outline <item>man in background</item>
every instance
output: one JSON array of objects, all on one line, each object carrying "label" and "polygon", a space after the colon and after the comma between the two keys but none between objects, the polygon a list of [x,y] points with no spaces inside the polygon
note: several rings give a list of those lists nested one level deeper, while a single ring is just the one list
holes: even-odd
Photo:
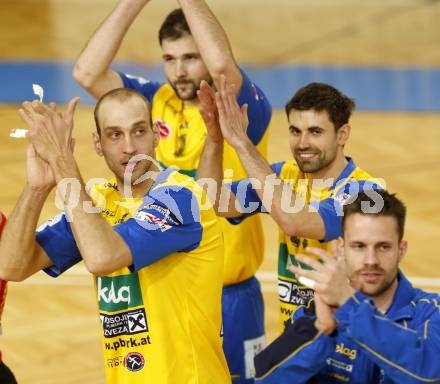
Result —
[{"label": "man in background", "polygon": [[[161,46],[163,63],[168,82],[164,84],[152,82],[142,78],[114,71],[110,66],[128,29],[149,0],[121,0],[92,36],[75,64],[73,76],[92,96],[99,97],[109,90],[123,86],[139,90],[152,104],[152,119],[160,125],[161,140],[156,150],[157,160],[166,167],[173,166],[185,174],[195,176],[205,141],[207,130],[198,109],[197,91],[203,79],[213,86],[219,87],[220,76],[224,75],[237,86],[235,95],[240,105],[248,104],[250,120],[247,135],[263,156],[267,154],[267,129],[271,115],[271,107],[263,92],[250,80],[245,72],[237,66],[226,33],[204,0],[179,0],[180,8],[170,13],[166,18],[159,31],[159,42]],[[237,383],[253,383],[253,355],[265,346],[264,317],[264,305],[259,283],[254,276],[262,261],[264,249],[261,219],[256,216],[235,227],[222,218],[221,223],[225,239],[225,255],[223,305],[224,349],[233,381]],[[235,151],[225,144],[224,168],[229,179],[236,180],[246,176]],[[138,49],[147,49],[151,41]]]}]

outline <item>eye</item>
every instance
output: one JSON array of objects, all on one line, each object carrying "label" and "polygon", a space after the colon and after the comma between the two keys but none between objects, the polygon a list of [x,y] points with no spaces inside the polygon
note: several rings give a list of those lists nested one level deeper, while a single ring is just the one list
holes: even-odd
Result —
[{"label": "eye", "polygon": [[322,134],[324,132],[320,129],[318,129],[314,128],[316,129],[311,129],[311,131],[312,135],[317,136]]},{"label": "eye", "polygon": [[164,58],[163,56],[163,60],[166,62],[172,62],[176,60],[174,58],[169,56],[165,56]]},{"label": "eye", "polygon": [[355,243],[351,245],[351,249],[352,248],[356,250],[363,250],[361,249],[365,248],[364,244],[359,243]]},{"label": "eye", "polygon": [[145,134],[146,130],[145,128],[138,128],[137,130],[136,128],[135,135],[137,136],[141,136]]},{"label": "eye", "polygon": [[391,247],[389,244],[388,244],[381,244],[379,247],[380,250],[383,251],[387,251],[392,248]]},{"label": "eye", "polygon": [[110,138],[114,140],[118,139],[121,135],[121,133],[117,131],[113,131],[112,133],[111,131]]},{"label": "eye", "polygon": [[290,126],[289,129],[290,133],[295,136],[299,136],[301,133],[302,132],[298,129],[294,127]]}]

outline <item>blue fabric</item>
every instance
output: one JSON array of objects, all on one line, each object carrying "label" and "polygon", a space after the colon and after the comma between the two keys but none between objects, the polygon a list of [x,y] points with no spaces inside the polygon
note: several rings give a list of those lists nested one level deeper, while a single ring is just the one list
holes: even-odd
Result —
[{"label": "blue fabric", "polygon": [[130,249],[133,259],[134,270],[139,270],[151,264],[172,253],[181,251],[189,252],[199,246],[202,236],[203,229],[200,223],[200,214],[197,202],[192,192],[185,188],[178,186],[157,187],[145,197],[142,207],[137,213],[135,217],[130,219],[125,222],[114,227],[115,231],[119,233]]},{"label": "blue fabric", "polygon": [[161,86],[161,83],[157,82],[153,82],[145,79],[142,77],[125,74],[121,72],[117,72],[121,78],[124,87],[133,89],[137,91],[146,97],[151,104],[154,96],[157,91]]},{"label": "blue fabric", "polygon": [[[254,383],[254,378],[246,378],[246,369],[244,344],[246,340],[251,340],[264,336],[264,304],[259,282],[254,276],[244,282],[224,287],[222,297],[222,309],[224,336],[223,347],[231,374],[233,383],[248,384]],[[250,357],[251,364],[253,364],[253,356]],[[253,354],[258,353],[258,349],[252,352]]]},{"label": "blue fabric", "polygon": [[247,134],[254,145],[257,145],[263,137],[268,127],[272,114],[272,108],[268,100],[260,88],[250,80],[246,73],[242,69],[241,72],[244,81],[237,97],[237,101],[240,106],[247,103],[248,105],[248,113],[249,125],[247,129]]},{"label": "blue fabric", "polygon": [[56,216],[38,229],[36,235],[36,239],[38,243],[45,251],[53,263],[53,266],[43,270],[52,277],[56,277],[77,263],[82,260],[82,258],[73,235],[69,222],[68,222],[64,213]]},{"label": "blue fabric", "polygon": [[[228,219],[229,223],[236,225],[241,223],[246,218],[258,213],[267,213],[267,211],[263,205],[256,191],[252,186],[251,180],[247,179],[243,179],[230,183],[228,186],[240,205],[243,215],[233,218]],[[271,165],[272,170],[274,171],[278,177],[285,162],[279,162]]]},{"label": "blue fabric", "polygon": [[[370,298],[358,292],[334,313],[338,322],[337,331],[330,337],[322,337],[312,340],[301,350],[292,356],[287,356],[270,372],[258,382],[269,384],[282,382],[327,384],[332,383],[379,383],[383,384],[402,383],[408,384],[417,383],[440,383],[440,366],[437,359],[440,354],[440,314],[438,306],[440,299],[438,294],[429,293],[414,288],[401,272],[399,272],[399,284],[391,306],[385,315],[378,311]],[[329,348],[332,342],[335,348]]]}]

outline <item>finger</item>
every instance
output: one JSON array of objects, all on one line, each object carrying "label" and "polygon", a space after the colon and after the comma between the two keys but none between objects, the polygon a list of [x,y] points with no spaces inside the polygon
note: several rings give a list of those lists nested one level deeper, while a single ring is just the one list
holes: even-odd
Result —
[{"label": "finger", "polygon": [[28,126],[30,128],[32,128],[33,124],[33,120],[30,115],[27,111],[26,109],[20,108],[19,111],[18,111],[21,118]]},{"label": "finger", "polygon": [[69,148],[72,153],[74,152],[75,147],[76,143],[76,139],[72,137],[71,137],[69,141]]},{"label": "finger", "polygon": [[248,104],[243,104],[241,108],[241,113],[243,121],[246,125],[246,127],[247,127],[249,123],[248,116]]},{"label": "finger", "polygon": [[326,270],[325,265],[324,265],[320,262],[319,261],[306,256],[302,254],[297,254],[296,257],[296,259],[302,263],[318,271],[321,271]]},{"label": "finger", "polygon": [[73,125],[73,117],[77,106],[80,100],[80,97],[75,97],[69,101],[66,111],[64,114],[65,121],[69,124],[70,133],[72,131]]},{"label": "finger", "polygon": [[319,248],[312,247],[308,247],[305,249],[307,253],[311,253],[318,256],[319,257],[326,263],[330,263],[335,261],[337,257],[332,254],[328,253],[323,250]]},{"label": "finger", "polygon": [[57,104],[53,102],[51,102],[49,103],[49,107],[53,112],[57,112]]},{"label": "finger", "polygon": [[295,266],[291,265],[287,268],[298,277],[302,276],[313,280],[317,282],[322,280],[321,274],[316,271],[312,270],[308,270]]}]

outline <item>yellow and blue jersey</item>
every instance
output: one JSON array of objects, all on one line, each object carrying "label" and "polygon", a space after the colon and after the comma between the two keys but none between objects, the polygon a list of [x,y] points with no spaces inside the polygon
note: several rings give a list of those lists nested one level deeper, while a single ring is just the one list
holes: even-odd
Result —
[{"label": "yellow and blue jersey", "polygon": [[[161,139],[156,151],[156,158],[165,166],[174,167],[184,174],[195,176],[204,145],[207,129],[197,108],[193,106],[185,106],[183,102],[176,94],[170,85],[151,82],[142,78],[120,73],[121,78],[125,87],[134,89],[140,92],[150,101],[152,110],[152,119],[159,123]],[[220,219],[224,235],[228,240],[225,244],[225,258],[224,285],[236,284],[253,276],[261,264],[264,250],[264,240],[260,218],[256,215],[239,226],[234,226],[224,219]],[[267,146],[268,126],[271,116],[271,106],[262,91],[250,79],[242,70],[243,82],[237,101],[241,105],[248,103],[249,126],[247,132],[249,137],[263,156],[267,157]],[[225,177],[232,181],[244,178],[246,174],[235,151],[225,142],[223,167],[225,171],[232,169],[232,178],[227,172]]]},{"label": "yellow and blue jersey", "polygon": [[[223,260],[223,241],[220,225],[213,209],[199,209],[206,196],[194,180],[169,168],[159,174],[154,184],[143,199],[126,200],[121,195],[114,180],[94,187],[91,193],[93,201],[102,208],[101,214],[127,244],[133,256],[133,264],[107,276],[95,277],[95,288],[101,326],[107,383],[213,383],[229,383],[230,379],[227,364],[223,354],[221,336],[221,303]],[[50,275],[57,276],[79,261],[81,257],[69,224],[64,214],[41,227],[37,233],[37,240],[53,262],[53,266],[45,271]]]},{"label": "yellow and blue jersey", "polygon": [[[369,174],[356,166],[351,158],[347,158],[347,165],[339,177],[323,188],[313,188],[313,180],[309,175],[302,172],[294,160],[273,164],[272,168],[278,177],[291,185],[295,193],[304,204],[314,207],[320,215],[324,223],[326,235],[324,239],[314,239],[288,235],[280,229],[279,234],[278,279],[278,284],[280,308],[280,328],[284,329],[284,322],[290,319],[292,315],[298,308],[308,305],[315,294],[312,289],[302,285],[288,269],[289,265],[299,265],[294,255],[307,253],[304,248],[311,247],[319,248],[330,252],[330,241],[337,238],[341,235],[341,218],[343,213],[342,206],[354,195],[365,189],[378,188],[377,180],[373,179]],[[233,223],[239,223],[247,217],[259,212],[266,212],[257,195],[247,180],[231,183],[231,188],[241,205],[245,214],[238,218],[229,220]],[[312,253],[307,255],[316,258]],[[304,268],[309,268],[305,265],[300,265]]]}]

